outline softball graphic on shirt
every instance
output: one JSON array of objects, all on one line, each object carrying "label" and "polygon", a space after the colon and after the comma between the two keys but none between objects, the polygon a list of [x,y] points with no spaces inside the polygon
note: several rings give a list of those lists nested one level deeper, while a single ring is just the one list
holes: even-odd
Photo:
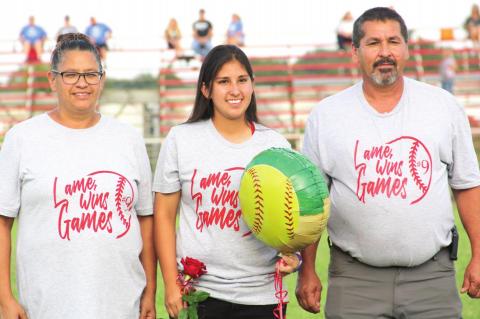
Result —
[{"label": "softball graphic on shirt", "polygon": [[99,234],[103,233],[118,239],[127,234],[130,228],[134,202],[135,198],[134,189],[130,181],[124,175],[111,171],[96,171],[85,176],[68,181],[63,181],[55,176],[53,186],[53,197],[54,207],[58,214],[57,224],[58,234],[62,239],[71,240],[84,235],[95,233]]},{"label": "softball graphic on shirt", "polygon": [[411,136],[401,136],[382,145],[365,146],[357,139],[354,150],[354,164],[357,175],[356,195],[359,200],[364,203],[370,198],[381,196],[385,196],[388,198],[401,198],[406,200],[412,205],[417,203],[423,199],[427,194],[431,185],[432,173],[432,159],[429,151],[425,144],[420,140]]}]

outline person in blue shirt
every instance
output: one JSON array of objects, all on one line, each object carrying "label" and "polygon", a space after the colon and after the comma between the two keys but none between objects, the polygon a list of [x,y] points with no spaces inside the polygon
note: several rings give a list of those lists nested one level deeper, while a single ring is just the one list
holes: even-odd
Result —
[{"label": "person in blue shirt", "polygon": [[90,38],[97,48],[100,54],[102,61],[105,61],[108,48],[107,41],[111,37],[112,31],[106,24],[97,22],[95,17],[90,17],[90,25],[86,28],[85,34],[90,37]]},{"label": "person in blue shirt", "polygon": [[229,25],[227,32],[227,44],[232,44],[240,47],[244,45],[244,38],[243,25],[241,20],[238,14],[232,14],[232,19]]},{"label": "person in blue shirt", "polygon": [[29,23],[21,29],[20,36],[20,40],[23,46],[24,51],[27,56],[27,62],[39,62],[41,54],[43,53],[43,45],[47,35],[43,28],[35,24],[35,20],[34,16],[29,16]]}]

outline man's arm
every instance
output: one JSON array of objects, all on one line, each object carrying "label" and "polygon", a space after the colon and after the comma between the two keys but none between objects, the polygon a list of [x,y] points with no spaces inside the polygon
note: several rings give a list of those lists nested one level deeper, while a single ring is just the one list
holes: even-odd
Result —
[{"label": "man's arm", "polygon": [[480,186],[462,190],[453,190],[454,195],[461,220],[470,240],[472,257],[465,271],[463,284],[461,289],[461,293],[467,293],[472,298],[480,298]]},{"label": "man's arm", "polygon": [[309,312],[316,313],[320,312],[320,303],[322,286],[315,269],[315,262],[318,245],[318,241],[308,246],[301,252],[302,256],[303,262],[298,274],[296,293],[297,300],[302,308]]},{"label": "man's arm", "polygon": [[28,319],[25,312],[15,299],[11,291],[10,278],[11,243],[11,231],[14,219],[0,215],[0,318],[11,319]]},{"label": "man's arm", "polygon": [[156,276],[157,264],[154,246],[153,229],[153,215],[151,216],[138,216],[143,244],[143,248],[141,252],[140,257],[146,276],[146,286],[142,295],[141,304],[141,319],[146,318],[156,318],[155,304],[156,286]]}]

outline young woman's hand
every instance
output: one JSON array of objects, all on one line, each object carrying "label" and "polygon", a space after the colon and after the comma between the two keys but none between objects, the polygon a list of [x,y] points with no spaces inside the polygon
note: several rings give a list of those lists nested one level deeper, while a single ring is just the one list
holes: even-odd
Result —
[{"label": "young woman's hand", "polygon": [[299,267],[301,264],[301,260],[298,254],[282,254],[280,263],[279,264],[279,269],[282,276],[285,276],[293,272],[297,271]]},{"label": "young woman's hand", "polygon": [[178,285],[173,285],[169,287],[165,286],[164,301],[165,306],[168,313],[171,318],[178,318],[178,316],[181,310],[185,307],[184,303],[182,299],[182,295],[180,289]]},{"label": "young woman's hand", "polygon": [[14,299],[9,299],[11,300],[5,300],[0,302],[0,318],[5,319],[28,319],[28,318],[25,311],[21,305]]}]

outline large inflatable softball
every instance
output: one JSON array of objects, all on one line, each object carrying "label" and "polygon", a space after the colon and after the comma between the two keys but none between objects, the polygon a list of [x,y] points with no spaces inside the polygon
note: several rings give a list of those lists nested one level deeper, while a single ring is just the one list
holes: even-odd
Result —
[{"label": "large inflatable softball", "polygon": [[307,159],[297,152],[283,148],[270,148],[258,154],[247,166],[241,180],[239,196],[243,218],[253,233],[266,244],[284,253],[297,251],[319,239],[327,223],[330,207],[327,184],[318,169]]}]

